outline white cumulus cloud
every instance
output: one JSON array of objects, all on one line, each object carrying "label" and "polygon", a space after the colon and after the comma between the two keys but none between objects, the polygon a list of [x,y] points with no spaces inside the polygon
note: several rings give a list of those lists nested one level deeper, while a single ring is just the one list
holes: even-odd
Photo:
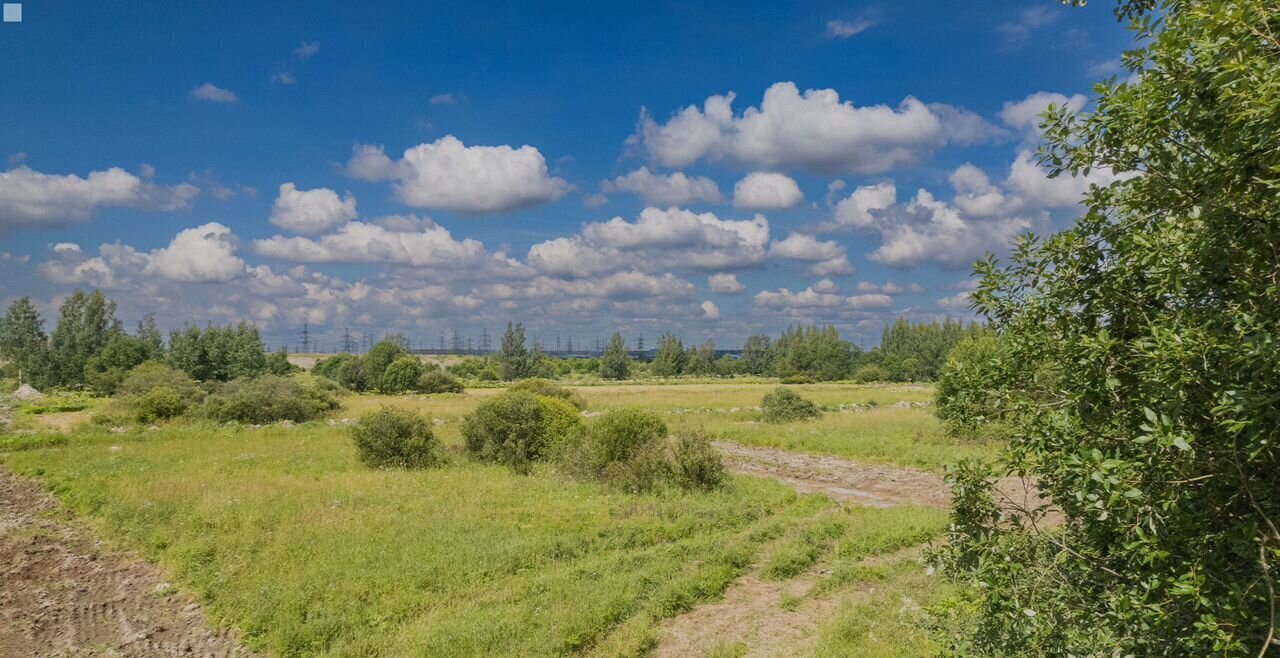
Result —
[{"label": "white cumulus cloud", "polygon": [[299,190],[292,181],[280,185],[278,196],[273,205],[273,210],[269,220],[271,224],[300,234],[317,234],[327,232],[352,220],[357,217],[356,200],[350,193],[341,199],[333,190],[326,188],[319,188],[308,190]]},{"label": "white cumulus cloud", "polygon": [[117,167],[91,172],[85,178],[72,174],[63,175],[42,173],[23,165],[0,173],[0,232],[7,228],[46,225],[62,225],[85,221],[91,218],[100,207],[125,207],[164,212],[189,210],[192,200],[200,193],[197,187],[185,183],[170,187],[154,184]]},{"label": "white cumulus cloud", "polygon": [[681,172],[666,175],[653,173],[645,166],[624,175],[602,183],[601,190],[606,193],[628,192],[638,195],[647,205],[670,206],[685,205],[698,200],[716,204],[724,200],[716,183],[708,177],[690,177]]},{"label": "white cumulus cloud", "polygon": [[734,206],[741,209],[764,210],[777,210],[795,207],[804,201],[804,195],[794,178],[779,173],[753,172],[736,183],[734,189]]},{"label": "white cumulus cloud", "polygon": [[[975,132],[975,115],[947,106],[929,106],[910,96],[896,107],[886,105],[856,106],[831,89],[812,89],[801,92],[793,82],[777,82],[766,90],[761,105],[736,114],[732,106],[735,94],[709,97],[701,108],[691,105],[675,113],[666,123],[658,123],[643,110],[636,135],[628,141],[634,145],[642,145],[654,161],[671,168],[682,168],[702,158],[730,160],[765,169],[799,168],[823,175],[846,173],[875,174],[915,162],[961,136],[967,144],[978,138]],[[958,121],[963,125],[954,130],[950,124]]]},{"label": "white cumulus cloud", "polygon": [[413,207],[446,209],[468,214],[500,212],[539,204],[560,199],[573,188],[563,179],[549,175],[545,159],[533,146],[468,146],[451,134],[430,143],[419,144],[406,150],[399,161],[393,161],[377,146],[357,145],[345,169],[350,176],[367,180],[394,180],[395,194],[401,202]]},{"label": "white cumulus cloud", "polygon": [[245,269],[245,262],[235,255],[236,248],[234,236],[229,228],[217,222],[212,222],[179,232],[167,247],[150,252],[144,273],[157,275],[173,281],[188,282],[226,282],[242,274]]},{"label": "white cumulus cloud", "polygon": [[731,273],[718,273],[708,276],[708,285],[713,292],[724,294],[740,294],[746,290],[745,286],[740,282],[735,274]]},{"label": "white cumulus cloud", "polygon": [[447,229],[429,220],[414,220],[410,218],[393,218],[380,224],[353,221],[344,225],[336,232],[313,239],[309,238],[276,236],[253,242],[253,249],[260,255],[287,261],[307,263],[381,263],[419,267],[474,267],[480,265],[488,256],[482,243],[473,239],[455,240]]}]

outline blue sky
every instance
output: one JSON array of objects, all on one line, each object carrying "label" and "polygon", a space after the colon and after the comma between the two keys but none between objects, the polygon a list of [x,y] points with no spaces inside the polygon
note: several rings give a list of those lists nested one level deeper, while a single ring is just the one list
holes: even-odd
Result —
[{"label": "blue sky", "polygon": [[426,343],[455,330],[472,335],[521,319],[548,343],[556,332],[583,342],[615,330],[654,337],[666,330],[728,346],[757,331],[775,332],[792,322],[830,322],[855,339],[874,343],[884,322],[900,315],[921,319],[965,317],[969,262],[1024,230],[1047,231],[1070,222],[1087,181],[1045,180],[1033,166],[1036,113],[1051,101],[1086,109],[1091,82],[1114,73],[1131,37],[1104,2],[1076,9],[1032,0],[1022,2],[598,3],[318,3],[267,7],[246,3],[23,3],[23,23],[0,23],[0,302],[28,294],[50,312],[71,289],[98,285],[119,301],[123,320],[154,311],[162,323],[256,321],[274,343],[294,335],[305,321],[320,333],[398,330]]}]

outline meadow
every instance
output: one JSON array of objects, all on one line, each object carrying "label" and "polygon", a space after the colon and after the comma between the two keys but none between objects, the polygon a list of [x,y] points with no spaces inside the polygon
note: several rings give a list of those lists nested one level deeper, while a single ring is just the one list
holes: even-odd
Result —
[{"label": "meadow", "polygon": [[[331,419],[294,426],[241,427],[193,423],[115,433],[82,425],[67,435],[34,435],[0,444],[0,462],[17,474],[37,478],[105,537],[154,561],[203,604],[216,623],[235,626],[251,647],[279,656],[419,655],[642,656],[661,649],[664,623],[718,598],[744,575],[777,582],[805,581],[800,594],[780,597],[778,608],[822,611],[811,640],[787,649],[796,655],[917,656],[933,651],[922,612],[948,595],[941,580],[926,575],[917,548],[940,534],[948,522],[946,510],[909,506],[882,509],[841,505],[768,480],[740,475],[719,492],[632,494],[571,480],[542,464],[529,476],[471,461],[462,452],[457,422],[495,389],[472,389],[461,395],[349,396]],[[829,410],[818,421],[780,425],[761,424],[756,406],[772,385],[745,383],[578,386],[591,412],[637,406],[660,413],[672,429],[697,426],[723,440],[936,470],[961,455],[991,452],[991,446],[960,443],[946,436],[926,406],[933,393],[927,386],[819,384],[794,387]],[[418,471],[372,470],[359,463],[343,421],[385,404],[430,413],[450,459],[445,467]],[[57,412],[28,415],[16,419],[32,427],[58,427]],[[709,655],[745,655],[752,647],[728,642],[707,650]]]}]

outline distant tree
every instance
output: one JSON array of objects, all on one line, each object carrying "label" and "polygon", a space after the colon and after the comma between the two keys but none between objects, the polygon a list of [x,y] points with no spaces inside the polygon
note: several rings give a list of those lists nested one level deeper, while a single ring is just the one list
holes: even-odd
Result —
[{"label": "distant tree", "polygon": [[379,380],[378,389],[385,393],[402,393],[414,390],[418,387],[419,381],[423,373],[423,367],[418,357],[407,355],[398,358],[387,366]]},{"label": "distant tree", "polygon": [[301,371],[301,368],[290,363],[287,347],[272,353],[266,357],[265,366],[266,371],[271,374],[282,376]]},{"label": "distant tree", "polygon": [[384,339],[372,347],[363,358],[364,364],[364,370],[369,386],[377,388],[381,386],[382,377],[389,366],[397,360],[409,354],[400,342],[389,339]]},{"label": "distant tree", "polygon": [[748,337],[744,344],[739,366],[740,371],[744,374],[757,375],[766,375],[770,373],[772,368],[772,359],[771,338],[766,335],[753,335]]},{"label": "distant tree", "polygon": [[116,304],[110,301],[97,289],[88,294],[77,290],[61,304],[59,322],[51,335],[50,346],[54,384],[69,387],[82,387],[85,383],[85,368],[89,360],[104,348],[112,336],[121,332],[120,322],[115,317]]},{"label": "distant tree", "polygon": [[253,377],[265,372],[267,367],[265,346],[262,340],[260,330],[254,325],[242,321],[233,328],[228,328],[227,362],[225,368],[225,379],[229,380],[246,377]]},{"label": "distant tree", "polygon": [[684,346],[681,340],[672,334],[668,333],[660,337],[655,357],[651,365],[651,374],[658,377],[671,377],[683,374],[686,357]]},{"label": "distant tree", "polygon": [[244,322],[224,327],[210,325],[202,329],[192,326],[170,332],[168,361],[172,366],[185,372],[198,381],[228,381],[233,379],[258,376],[267,371],[267,359],[260,332],[256,326]]},{"label": "distant tree", "polygon": [[502,379],[509,381],[537,376],[539,368],[540,354],[535,350],[531,352],[526,345],[525,331],[522,324],[509,322],[502,339],[499,360]]},{"label": "distant tree", "polygon": [[202,343],[202,333],[199,327],[189,325],[180,330],[171,330],[169,340],[169,350],[167,358],[169,365],[187,374],[197,381],[212,381],[212,368],[207,354]]},{"label": "distant tree", "polygon": [[111,335],[101,351],[89,358],[85,367],[85,380],[88,387],[99,394],[110,395],[114,393],[129,371],[141,364],[155,359],[155,354],[148,343],[140,338],[122,333]]},{"label": "distant tree", "polygon": [[968,325],[949,319],[943,322],[913,323],[904,318],[900,318],[884,329],[876,361],[888,372],[893,381],[926,381],[936,379],[948,355],[957,343],[984,330],[981,325],[974,323]]},{"label": "distant tree", "polygon": [[352,391],[361,392],[371,388],[371,380],[367,373],[363,357],[354,357],[344,360],[337,366],[337,380],[340,385]]},{"label": "distant tree", "polygon": [[842,339],[834,326],[801,326],[797,325],[787,329],[772,346],[772,374],[781,377],[801,375],[817,380],[834,380],[849,377],[855,360],[855,349],[849,342]]},{"label": "distant tree", "polygon": [[710,375],[715,374],[715,346],[713,341],[709,340],[701,345],[689,349],[686,353],[686,360],[685,372],[694,375]]},{"label": "distant tree", "polygon": [[621,380],[629,377],[632,364],[623,339],[620,333],[615,333],[610,340],[601,359],[600,373],[603,378],[608,379]]},{"label": "distant tree", "polygon": [[154,315],[149,313],[139,322],[135,336],[142,342],[148,361],[161,361],[165,355],[165,347],[162,334],[157,326]]},{"label": "distant tree", "polygon": [[7,362],[15,377],[21,374],[22,380],[42,388],[48,385],[50,376],[50,363],[47,339],[43,329],[43,322],[29,297],[23,297],[11,303],[4,318],[0,322],[0,358]]}]

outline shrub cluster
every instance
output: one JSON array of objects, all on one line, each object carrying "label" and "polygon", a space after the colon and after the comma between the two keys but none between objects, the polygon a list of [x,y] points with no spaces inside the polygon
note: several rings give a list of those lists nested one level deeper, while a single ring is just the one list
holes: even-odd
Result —
[{"label": "shrub cluster", "polygon": [[579,410],[587,409],[585,400],[569,389],[544,378],[530,378],[518,382],[508,387],[507,391],[524,391],[535,395],[556,398],[566,401]]},{"label": "shrub cluster", "polygon": [[263,424],[287,420],[295,422],[304,422],[315,419],[339,407],[335,386],[314,378],[284,377],[273,375],[263,375],[255,378],[233,380],[222,385],[208,397],[203,407],[203,413],[207,418],[219,422],[236,422],[248,424]]},{"label": "shrub cluster", "polygon": [[465,390],[462,382],[452,374],[438,369],[427,369],[420,376],[417,385],[417,391],[421,393],[433,394],[440,393],[461,393]]},{"label": "shrub cluster", "polygon": [[819,407],[813,402],[802,397],[790,389],[779,386],[772,392],[766,394],[762,400],[761,407],[765,422],[780,423],[808,420],[819,417],[822,413]]},{"label": "shrub cluster", "polygon": [[668,484],[688,490],[711,490],[723,486],[728,479],[721,459],[705,434],[698,432],[683,434],[671,441],[665,423],[654,413],[633,409],[622,409],[607,412],[596,420],[558,455],[562,468],[571,475],[596,480],[630,492],[647,492]]},{"label": "shrub cluster", "polygon": [[548,455],[555,447],[556,443],[580,427],[581,420],[576,408],[561,399],[537,395],[524,391],[509,391],[481,403],[463,420],[462,431],[467,451],[481,460],[504,464],[518,472],[527,473],[531,471],[532,464]]},{"label": "shrub cluster", "polygon": [[179,417],[199,405],[204,400],[205,392],[187,373],[160,362],[150,361],[141,364],[129,371],[119,384],[116,396],[103,412],[94,418],[97,422],[106,424],[125,423],[142,423],[147,424]]},{"label": "shrub cluster", "polygon": [[313,373],[337,382],[347,389],[359,392],[373,390],[392,394],[416,392],[421,393],[461,393],[464,389],[462,383],[452,374],[441,370],[437,364],[424,363],[418,358],[408,353],[399,343],[392,340],[384,340],[378,344],[363,357],[350,354],[340,354],[320,360],[313,368]]},{"label": "shrub cluster", "polygon": [[350,431],[361,461],[367,465],[376,468],[424,468],[438,465],[443,462],[438,441],[434,435],[429,419],[417,413],[385,406],[379,410],[363,415]]}]

